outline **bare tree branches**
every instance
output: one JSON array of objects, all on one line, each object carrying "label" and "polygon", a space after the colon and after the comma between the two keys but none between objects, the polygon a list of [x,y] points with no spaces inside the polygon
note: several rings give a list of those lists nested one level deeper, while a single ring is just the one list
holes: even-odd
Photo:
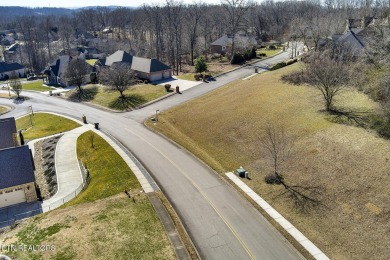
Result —
[{"label": "bare tree branches", "polygon": [[91,69],[90,65],[86,63],[84,59],[79,58],[75,58],[70,61],[65,72],[64,76],[67,80],[69,83],[77,85],[79,94],[82,94],[83,90],[82,91],[81,85],[85,83],[86,81],[87,76],[89,76]]},{"label": "bare tree branches", "polygon": [[132,84],[133,86],[136,82],[135,73],[131,70],[129,65],[125,64],[117,64],[114,69],[109,68],[105,68],[100,74],[100,78],[103,84],[108,85],[111,89],[112,90],[120,92],[120,96],[123,100],[125,97],[124,93]]},{"label": "bare tree branches", "polygon": [[13,72],[9,80],[9,84],[13,92],[16,94],[18,99],[20,98],[20,94],[21,94],[23,88],[21,83],[18,77],[15,72]]},{"label": "bare tree branches", "polygon": [[348,67],[345,63],[330,58],[326,52],[321,54],[317,54],[312,56],[309,61],[305,66],[306,80],[307,78],[308,83],[317,88],[321,92],[325,102],[325,106],[327,111],[331,111],[333,103],[334,97],[338,95],[347,85],[350,79],[350,71]]}]

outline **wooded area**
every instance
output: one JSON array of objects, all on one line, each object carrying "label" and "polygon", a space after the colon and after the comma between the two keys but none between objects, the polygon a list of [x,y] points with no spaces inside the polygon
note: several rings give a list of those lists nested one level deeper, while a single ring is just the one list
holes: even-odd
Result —
[{"label": "wooded area", "polygon": [[[389,16],[390,1],[331,0],[319,1],[272,1],[254,2],[246,0],[223,0],[220,5],[210,5],[200,2],[192,4],[184,4],[178,1],[168,0],[164,5],[146,4],[139,8],[118,8],[100,7],[74,10],[51,8],[30,9],[29,15],[19,7],[1,7],[0,30],[13,30],[16,39],[22,42],[20,50],[20,62],[35,71],[42,70],[60,51],[88,43],[89,47],[97,47],[100,51],[109,54],[121,49],[138,56],[158,59],[170,65],[178,73],[181,69],[182,63],[193,65],[193,59],[200,55],[210,55],[210,43],[224,35],[229,34],[235,37],[235,33],[242,30],[262,41],[276,40],[281,42],[300,39],[308,45],[317,48],[319,40],[335,33],[342,33],[345,29],[345,21],[349,18],[360,18],[373,15],[380,20]],[[233,40],[232,53],[235,49]]]}]

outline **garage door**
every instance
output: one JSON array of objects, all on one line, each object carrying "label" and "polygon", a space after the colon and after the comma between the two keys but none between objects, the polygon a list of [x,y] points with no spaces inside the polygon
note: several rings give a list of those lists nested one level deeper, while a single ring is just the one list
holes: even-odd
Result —
[{"label": "garage door", "polygon": [[164,76],[162,77],[166,78],[170,78],[171,76],[171,75],[170,71],[166,71],[165,73],[164,71]]},{"label": "garage door", "polygon": [[150,80],[151,82],[155,81],[160,80],[163,78],[163,73],[155,73],[150,75]]},{"label": "garage door", "polygon": [[0,208],[20,203],[26,202],[26,200],[24,190],[19,190],[17,191],[13,191],[8,193],[2,192],[4,193],[0,194]]}]

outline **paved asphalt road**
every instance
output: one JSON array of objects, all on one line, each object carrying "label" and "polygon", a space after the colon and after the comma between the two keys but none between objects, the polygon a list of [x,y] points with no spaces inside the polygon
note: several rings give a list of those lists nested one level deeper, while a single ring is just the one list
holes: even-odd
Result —
[{"label": "paved asphalt road", "polygon": [[[191,155],[144,127],[142,121],[147,117],[154,114],[157,108],[161,111],[206,93],[236,79],[244,78],[254,72],[253,66],[248,66],[217,78],[217,81],[202,84],[179,95],[175,95],[169,98],[139,110],[127,113],[111,113],[78,103],[74,103],[54,97],[48,97],[38,93],[22,93],[31,98],[22,103],[14,105],[11,100],[0,99],[0,103],[12,105],[16,108],[1,117],[20,116],[26,113],[28,106],[32,105],[35,111],[50,111],[80,118],[85,113],[89,122],[99,122],[102,129],[108,132],[114,136],[133,152],[150,172],[171,202],[181,219],[203,259],[299,259],[303,258],[289,242],[256,210],[232,188],[223,181],[217,175]],[[260,67],[268,63],[275,63],[286,59],[289,55],[285,53],[280,56],[255,64]]]}]

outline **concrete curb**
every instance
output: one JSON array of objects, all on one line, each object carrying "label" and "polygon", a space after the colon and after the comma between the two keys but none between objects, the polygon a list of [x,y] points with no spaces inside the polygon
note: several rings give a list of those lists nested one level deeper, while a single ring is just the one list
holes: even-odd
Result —
[{"label": "concrete curb", "polygon": [[243,191],[257,203],[262,209],[268,213],[271,218],[272,218],[284,228],[290,235],[310,253],[315,259],[320,260],[329,260],[329,258],[305,236],[287,220],[280,214],[270,205],[256,193],[243,182],[232,172],[227,172],[229,173],[224,174],[231,180]]},{"label": "concrete curb", "polygon": [[94,132],[104,139],[123,159],[132,171],[138,180],[142,187],[145,193],[150,193],[156,191],[149,182],[145,175],[142,172],[138,167],[126,153],[123,149],[118,146],[114,141],[105,134],[102,132],[94,128],[92,125],[88,124],[87,126],[90,130]]},{"label": "concrete curb", "polygon": [[167,210],[156,193],[149,193],[148,196],[150,201],[160,220],[164,227],[164,228],[178,259],[182,260],[187,259],[191,259],[191,258],[172,220]]},{"label": "concrete curb", "polygon": [[170,97],[176,94],[176,92],[171,92],[173,93],[168,94],[154,100],[148,102],[139,106],[134,108],[135,109],[140,109],[144,107],[148,106],[152,104],[160,101]]}]

